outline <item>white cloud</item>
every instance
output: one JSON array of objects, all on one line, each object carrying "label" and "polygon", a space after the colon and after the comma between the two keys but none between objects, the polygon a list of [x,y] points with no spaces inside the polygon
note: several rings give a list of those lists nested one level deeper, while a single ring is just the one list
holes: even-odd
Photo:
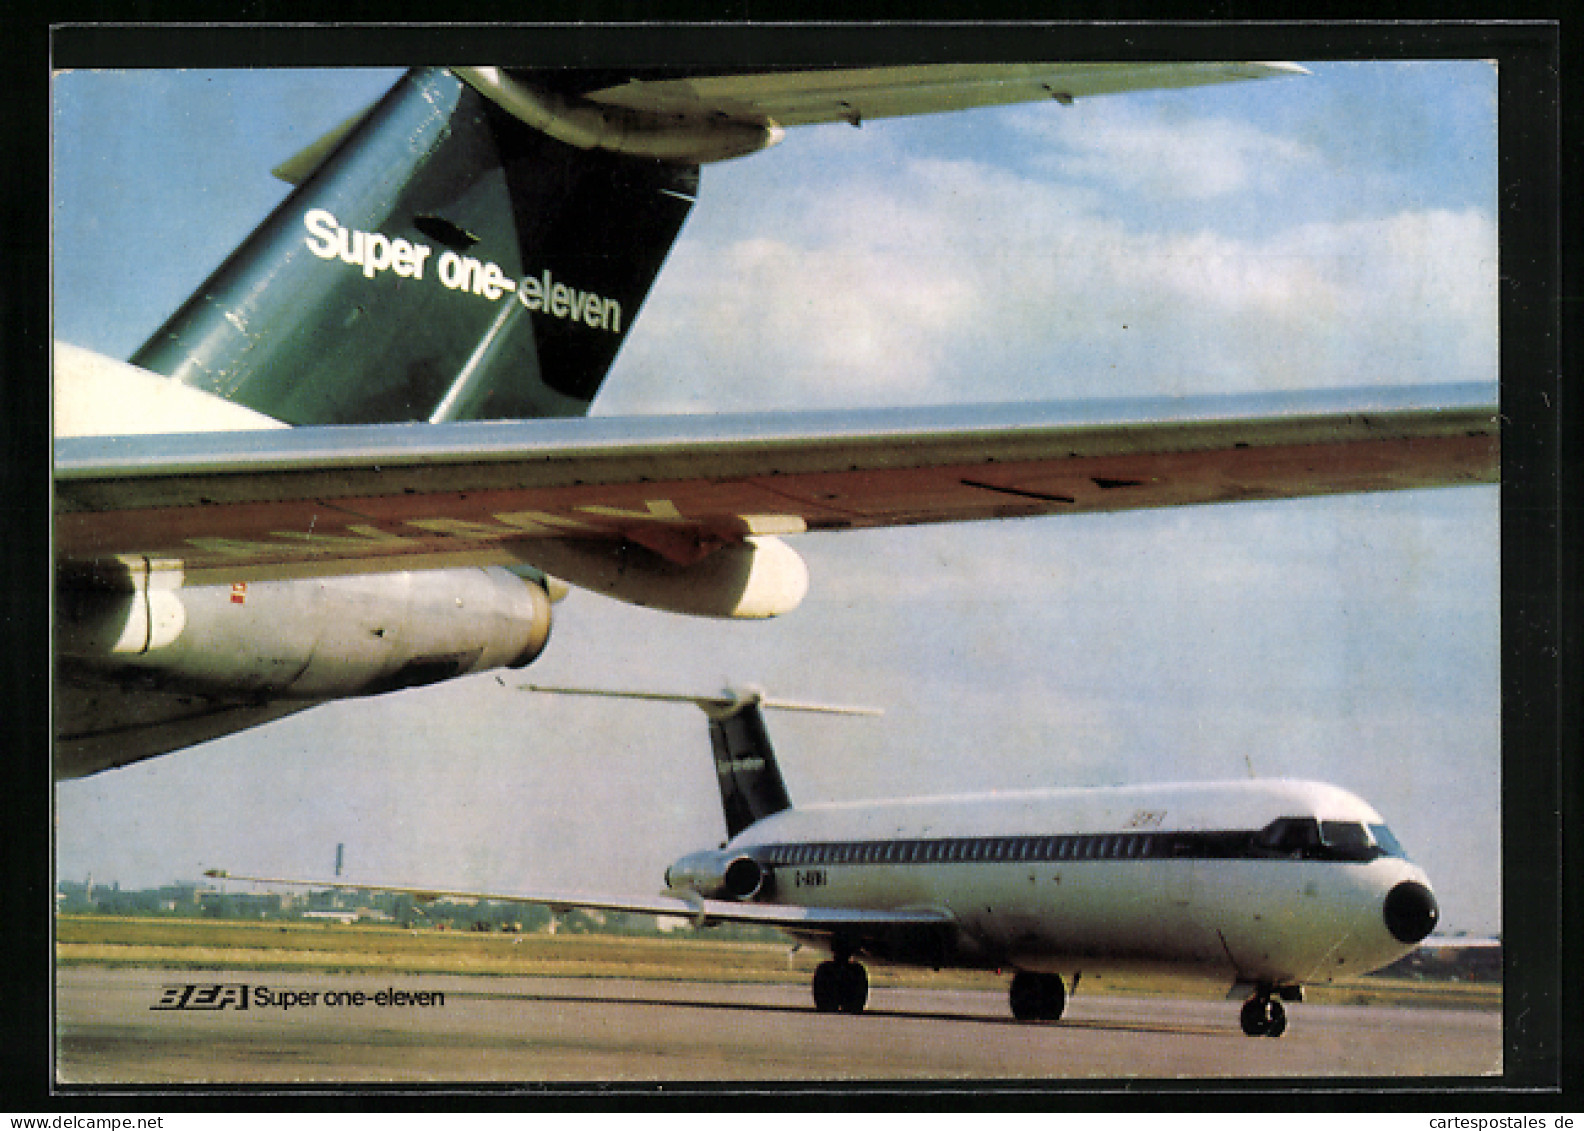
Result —
[{"label": "white cloud", "polygon": [[1030,137],[1048,143],[1056,149],[1045,160],[1050,168],[1064,175],[1086,178],[1129,192],[1156,198],[1210,199],[1247,191],[1267,192],[1318,164],[1319,156],[1312,148],[1232,119],[1148,115],[1127,103],[1112,102],[1085,107],[1086,113],[1055,117],[1029,114],[1018,117],[1017,126]]},{"label": "white cloud", "polygon": [[678,246],[628,345],[599,409],[606,412],[918,403],[1181,393],[1494,379],[1497,365],[1496,228],[1478,209],[1410,211],[1366,219],[1291,217],[1291,224],[1257,236],[1186,227],[1160,230],[1114,218],[1090,191],[968,161],[912,161],[883,187],[862,173],[791,192],[771,206],[728,197]]}]

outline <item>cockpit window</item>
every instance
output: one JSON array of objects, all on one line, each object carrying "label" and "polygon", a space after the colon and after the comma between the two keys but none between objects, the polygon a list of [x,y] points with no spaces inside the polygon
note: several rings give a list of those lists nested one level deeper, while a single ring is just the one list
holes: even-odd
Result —
[{"label": "cockpit window", "polygon": [[1389,828],[1384,824],[1376,824],[1368,827],[1382,853],[1388,856],[1406,859],[1406,853]]},{"label": "cockpit window", "polygon": [[1380,854],[1375,842],[1363,824],[1355,821],[1320,821],[1320,839],[1328,857],[1336,859],[1369,860]]},{"label": "cockpit window", "polygon": [[[1284,817],[1273,821],[1253,836],[1252,845],[1254,855],[1313,860],[1368,861],[1387,851],[1372,832],[1359,822],[1330,820],[1320,821],[1312,817]],[[1402,855],[1394,840],[1390,841],[1396,855]]]},{"label": "cockpit window", "polygon": [[1255,835],[1254,843],[1257,851],[1264,854],[1299,858],[1311,854],[1320,842],[1320,832],[1317,821],[1313,818],[1289,817],[1276,819]]}]

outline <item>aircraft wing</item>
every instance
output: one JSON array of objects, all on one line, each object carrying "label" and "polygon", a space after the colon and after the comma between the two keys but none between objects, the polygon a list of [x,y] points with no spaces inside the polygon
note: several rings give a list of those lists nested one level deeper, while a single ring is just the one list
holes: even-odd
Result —
[{"label": "aircraft wing", "polygon": [[[743,155],[778,141],[783,127],[839,122],[861,125],[862,121],[1048,100],[1069,104],[1077,98],[1306,74],[1305,68],[1286,62],[1045,63],[759,68],[650,67],[627,70],[588,68],[455,67],[451,70],[486,97],[553,136],[593,148],[623,149],[709,161]],[[362,111],[272,170],[277,177],[295,185],[303,182],[366,115]]]},{"label": "aircraft wing", "polygon": [[930,908],[883,910],[743,902],[662,895],[643,897],[624,897],[572,892],[494,892],[397,885],[244,876],[213,868],[204,874],[213,879],[357,891],[374,891],[410,895],[422,901],[445,899],[487,900],[542,905],[558,910],[577,909],[685,917],[699,926],[722,923],[749,923],[815,933],[845,930],[864,932],[943,928],[955,921],[947,911]]},{"label": "aircraft wing", "polygon": [[684,568],[751,536],[1487,483],[1499,480],[1499,425],[1494,386],[1437,386],[1165,400],[802,413],[322,427],[257,432],[57,439],[55,446],[57,556],[70,568],[132,556],[180,562],[189,583],[536,561],[536,548],[570,543],[639,545]]},{"label": "aircraft wing", "polygon": [[[569,77],[576,87],[565,91],[591,103],[684,120],[720,119],[790,126],[955,111],[969,108],[1053,99],[1063,102],[1095,95],[1192,86],[1306,73],[1292,63],[1237,62],[1171,63],[950,64],[700,73],[657,71],[618,75],[582,71]],[[507,71],[541,87],[565,88],[569,80],[543,71]]]}]

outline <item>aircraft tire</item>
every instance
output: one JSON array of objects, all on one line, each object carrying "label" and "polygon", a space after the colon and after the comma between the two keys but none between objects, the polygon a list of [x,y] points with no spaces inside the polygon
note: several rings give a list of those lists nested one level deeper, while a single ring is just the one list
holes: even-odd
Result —
[{"label": "aircraft tire", "polygon": [[1244,1033],[1249,1036],[1280,1037],[1285,1031],[1287,1023],[1285,1008],[1280,1001],[1266,996],[1257,995],[1245,1001],[1240,1014],[1240,1021]]},{"label": "aircraft tire", "polygon": [[1249,1036],[1262,1036],[1266,1028],[1265,1014],[1265,1007],[1269,1000],[1263,1001],[1257,997],[1252,997],[1245,1002],[1240,1012],[1240,1021],[1243,1032]]},{"label": "aircraft tire", "polygon": [[1010,1005],[1014,1018],[1020,1021],[1057,1021],[1063,1013],[1065,1004],[1065,987],[1059,975],[1020,971],[1014,976],[1009,993]]},{"label": "aircraft tire", "polygon": [[861,1013],[866,1007],[869,987],[866,969],[861,964],[852,962],[838,963],[839,977],[838,981],[840,1008],[842,1012],[854,1014]]},{"label": "aircraft tire", "polygon": [[814,973],[812,987],[816,1011],[825,1013],[836,1012],[840,1009],[842,1000],[841,994],[842,966],[834,961],[824,961],[817,966]]}]

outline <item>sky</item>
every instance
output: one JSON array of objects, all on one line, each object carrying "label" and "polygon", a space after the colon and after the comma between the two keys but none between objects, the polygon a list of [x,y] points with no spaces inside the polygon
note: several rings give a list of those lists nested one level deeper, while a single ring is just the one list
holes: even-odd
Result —
[{"label": "sky", "polygon": [[[136,886],[195,880],[206,869],[324,877],[344,843],[347,878],[501,890],[576,888],[649,894],[675,856],[722,839],[704,716],[690,706],[551,698],[519,690],[528,681],[702,693],[745,682],[786,697],[884,708],[882,719],[771,715],[770,728],[794,803],[1016,788],[1262,776],[1329,780],[1371,801],[1436,884],[1447,932],[1500,929],[1499,492],[1483,487],[805,536],[789,540],[810,565],[811,589],[801,608],[772,622],[711,622],[658,613],[575,592],[558,606],[550,647],[532,667],[325,707],[172,755],[56,787],[57,874]],[[699,201],[594,406],[599,415],[968,403],[1495,380],[1497,376],[1496,71],[1485,62],[1303,63],[1307,77],[793,130],[776,149],[704,168]],[[396,71],[69,72],[54,79],[54,336],[120,358],[129,355],[287,192],[268,170],[384,92]]]}]

